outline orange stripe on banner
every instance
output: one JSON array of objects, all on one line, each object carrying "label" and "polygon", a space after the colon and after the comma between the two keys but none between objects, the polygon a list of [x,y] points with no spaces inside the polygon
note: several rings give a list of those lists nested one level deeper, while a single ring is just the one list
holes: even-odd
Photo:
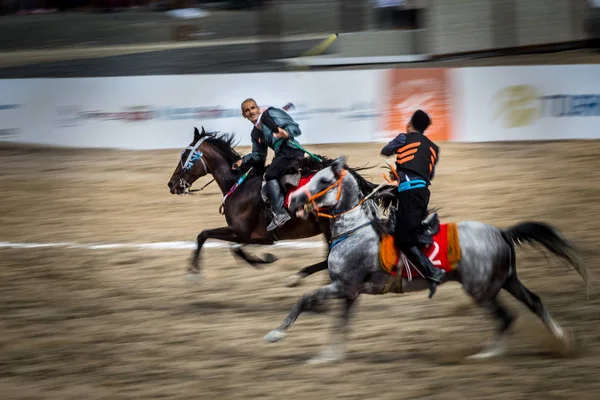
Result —
[{"label": "orange stripe on banner", "polygon": [[416,156],[412,155],[408,157],[406,157],[402,159],[397,160],[398,163],[401,164],[405,162],[409,161],[415,158],[415,157]]},{"label": "orange stripe on banner", "polygon": [[397,154],[397,158],[402,158],[408,156],[412,154],[414,154],[419,150],[417,149],[411,149],[413,150],[403,151],[405,152],[400,152]]}]

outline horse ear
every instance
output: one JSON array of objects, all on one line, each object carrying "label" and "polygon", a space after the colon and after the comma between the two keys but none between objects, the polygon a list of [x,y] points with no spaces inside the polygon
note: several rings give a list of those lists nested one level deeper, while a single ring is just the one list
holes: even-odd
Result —
[{"label": "horse ear", "polygon": [[346,162],[346,157],[342,155],[335,160],[332,165],[332,169],[337,178],[340,176],[345,166]]},{"label": "horse ear", "polygon": [[198,127],[194,127],[194,142],[198,141],[200,138],[200,133],[197,128]]},{"label": "horse ear", "polygon": [[206,134],[206,132],[203,126],[202,125],[202,129],[201,136],[205,136]]}]

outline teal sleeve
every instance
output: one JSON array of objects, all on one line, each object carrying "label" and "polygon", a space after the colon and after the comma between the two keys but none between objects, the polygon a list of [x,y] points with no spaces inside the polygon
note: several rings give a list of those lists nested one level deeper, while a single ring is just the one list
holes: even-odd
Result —
[{"label": "teal sleeve", "polygon": [[242,157],[243,164],[253,163],[261,163],[264,165],[267,156],[268,148],[265,144],[260,144],[257,140],[253,138],[252,141],[252,152]]}]

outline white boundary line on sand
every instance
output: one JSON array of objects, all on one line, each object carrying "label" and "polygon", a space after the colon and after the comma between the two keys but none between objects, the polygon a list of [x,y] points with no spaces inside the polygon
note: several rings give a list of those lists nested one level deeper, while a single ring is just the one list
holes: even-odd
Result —
[{"label": "white boundary line on sand", "polygon": [[[166,250],[193,249],[197,246],[195,242],[181,241],[176,242],[132,243],[87,244],[72,242],[42,243],[26,243],[0,242],[0,249],[4,248],[23,249],[46,248],[58,248],[79,249],[98,250],[111,249]],[[282,241],[274,244],[273,246],[287,248],[296,248],[303,249],[324,247],[325,243],[322,241]],[[207,242],[202,248],[229,248],[234,244],[223,242]],[[267,246],[260,245],[262,248]]]}]

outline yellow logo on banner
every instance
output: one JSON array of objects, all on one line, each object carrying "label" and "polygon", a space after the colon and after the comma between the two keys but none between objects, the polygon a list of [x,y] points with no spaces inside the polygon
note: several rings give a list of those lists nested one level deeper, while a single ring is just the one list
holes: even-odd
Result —
[{"label": "yellow logo on banner", "polygon": [[503,119],[504,127],[509,128],[522,127],[530,125],[540,117],[540,105],[539,101],[540,93],[533,85],[515,85],[506,87],[499,91],[494,96],[493,101],[495,105],[495,111],[494,119]]}]

